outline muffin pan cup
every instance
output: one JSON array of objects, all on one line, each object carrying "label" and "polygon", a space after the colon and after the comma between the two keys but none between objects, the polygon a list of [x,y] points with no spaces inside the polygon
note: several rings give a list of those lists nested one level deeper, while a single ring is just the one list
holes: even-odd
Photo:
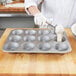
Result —
[{"label": "muffin pan cup", "polygon": [[56,35],[53,31],[52,33],[48,28],[47,30],[41,29],[15,29],[17,30],[12,30],[7,38],[3,47],[3,51],[5,52],[16,53],[59,53],[64,54],[62,53],[67,53],[71,52],[71,47],[67,37],[66,33],[64,33],[63,41],[61,42],[57,42],[56,39]]}]

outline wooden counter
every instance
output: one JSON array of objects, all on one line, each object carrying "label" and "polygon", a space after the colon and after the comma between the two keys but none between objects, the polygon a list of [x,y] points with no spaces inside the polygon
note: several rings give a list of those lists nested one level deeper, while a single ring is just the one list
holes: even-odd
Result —
[{"label": "wooden counter", "polygon": [[[8,76],[76,76],[76,41],[73,37],[71,31],[68,29],[66,29],[66,31],[73,49],[71,53],[63,54],[16,54],[4,53],[1,49],[0,52],[0,76],[5,76],[3,75]],[[11,30],[14,30],[10,28],[7,28],[5,32],[0,40],[0,50],[3,45],[7,37]]]},{"label": "wooden counter", "polygon": [[[24,13],[25,11],[25,9],[21,7],[20,8],[16,7],[18,8],[11,7],[7,8],[4,6],[0,5],[0,13]],[[11,4],[23,3],[24,2],[20,2],[16,1],[12,3]]]}]

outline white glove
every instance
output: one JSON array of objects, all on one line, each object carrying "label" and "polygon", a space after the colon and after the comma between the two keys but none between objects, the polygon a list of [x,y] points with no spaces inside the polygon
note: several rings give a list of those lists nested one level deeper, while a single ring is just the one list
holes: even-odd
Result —
[{"label": "white glove", "polygon": [[55,32],[57,36],[57,40],[58,42],[62,42],[64,30],[64,27],[61,25],[57,25],[55,28]]},{"label": "white glove", "polygon": [[39,28],[48,28],[48,24],[51,24],[51,21],[47,20],[42,14],[43,13],[37,13],[36,15],[35,13],[34,20],[35,24],[39,26]]}]

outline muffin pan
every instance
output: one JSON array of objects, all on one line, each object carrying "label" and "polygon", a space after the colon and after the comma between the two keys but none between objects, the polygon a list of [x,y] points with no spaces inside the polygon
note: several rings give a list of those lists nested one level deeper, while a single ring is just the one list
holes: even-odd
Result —
[{"label": "muffin pan", "polygon": [[46,29],[14,29],[16,30],[12,30],[9,35],[6,41],[5,42],[4,47],[3,45],[3,50],[4,52],[19,53],[66,53],[71,52],[71,47],[66,35],[66,33],[64,33],[63,37],[62,42],[57,42],[57,37],[55,33],[54,34],[54,30],[50,31],[52,30]]}]

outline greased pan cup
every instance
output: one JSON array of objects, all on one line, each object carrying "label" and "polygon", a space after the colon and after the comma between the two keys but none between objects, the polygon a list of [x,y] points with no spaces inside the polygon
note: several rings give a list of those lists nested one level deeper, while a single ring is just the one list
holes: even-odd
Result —
[{"label": "greased pan cup", "polygon": [[12,34],[17,35],[23,34],[23,30],[20,29],[18,30],[19,29],[15,30],[12,32]]},{"label": "greased pan cup", "polygon": [[26,50],[30,51],[30,50],[34,49],[35,46],[34,43],[26,43],[23,45],[23,49]]},{"label": "greased pan cup", "polygon": [[57,43],[55,47],[57,51],[58,50],[61,51],[65,51],[69,48],[67,44],[68,43],[62,42],[63,43],[59,42],[61,43]]},{"label": "greased pan cup", "polygon": [[38,33],[40,35],[46,35],[50,33],[52,31],[48,30],[39,30]]},{"label": "greased pan cup", "polygon": [[54,32],[50,32],[52,31],[48,29],[41,29],[37,28],[39,29],[19,29],[15,30],[17,29],[11,31],[5,42],[5,44],[3,46],[3,50],[4,52],[19,53],[62,53],[60,54],[71,52],[71,48],[70,44],[66,35],[66,32],[63,37],[62,42],[57,42],[57,37],[55,33]]},{"label": "greased pan cup", "polygon": [[51,49],[51,45],[48,43],[40,43],[38,46],[39,49],[43,51],[47,51]]},{"label": "greased pan cup", "polygon": [[[63,36],[62,41],[62,42],[66,42],[67,41],[66,37]],[[57,42],[57,37],[55,37],[54,40],[55,41]]]},{"label": "greased pan cup", "polygon": [[21,36],[15,35],[14,36],[10,36],[9,39],[9,40],[13,42],[17,42],[21,40],[23,38]]},{"label": "greased pan cup", "polygon": [[27,30],[26,29],[25,34],[33,35],[36,34],[36,31],[34,30]]},{"label": "greased pan cup", "polygon": [[25,36],[24,39],[24,41],[35,41],[36,37],[34,36]]},{"label": "greased pan cup", "polygon": [[4,50],[12,51],[10,50],[14,51],[12,50],[17,50],[18,47],[19,49],[19,44],[15,42],[7,42],[9,43],[5,44],[4,48],[6,49]]},{"label": "greased pan cup", "polygon": [[42,42],[46,42],[50,41],[50,37],[48,36],[40,36],[39,35],[38,40]]},{"label": "greased pan cup", "polygon": [[63,37],[62,40],[62,42],[57,42],[57,38],[54,39],[56,43],[55,48],[57,50],[61,51],[65,51],[69,48],[67,42],[65,41],[67,41],[65,37]]}]

